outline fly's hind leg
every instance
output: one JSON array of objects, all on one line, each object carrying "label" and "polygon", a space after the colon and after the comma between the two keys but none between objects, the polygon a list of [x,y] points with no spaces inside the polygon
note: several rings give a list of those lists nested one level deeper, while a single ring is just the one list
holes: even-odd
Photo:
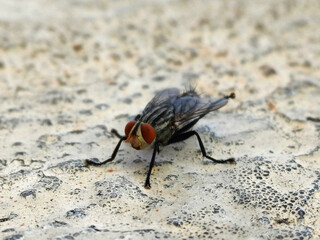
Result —
[{"label": "fly's hind leg", "polygon": [[221,160],[213,158],[207,155],[207,154],[202,141],[198,133],[197,132],[192,130],[192,131],[185,132],[180,134],[176,136],[174,136],[170,139],[169,144],[179,142],[187,139],[190,137],[195,135],[197,137],[200,147],[202,154],[205,157],[216,163],[234,163],[236,159],[232,158],[226,159]]}]

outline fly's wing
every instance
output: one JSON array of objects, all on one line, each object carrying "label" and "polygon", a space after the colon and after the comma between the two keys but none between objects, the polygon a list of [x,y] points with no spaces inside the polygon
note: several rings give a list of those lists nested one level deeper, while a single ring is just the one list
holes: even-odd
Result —
[{"label": "fly's wing", "polygon": [[174,101],[179,97],[180,93],[179,89],[175,88],[167,88],[169,89],[165,89],[157,93],[153,99],[148,103],[143,111],[143,114],[146,113],[150,112],[152,110],[156,107],[163,104],[173,104]]},{"label": "fly's wing", "polygon": [[180,130],[184,127],[193,122],[190,127],[196,123],[200,119],[208,113],[216,110],[222,107],[228,103],[228,99],[226,98],[215,99],[205,98],[199,98],[196,96],[184,96],[177,99],[173,102],[175,109],[175,116],[174,120],[176,128],[176,132]]}]

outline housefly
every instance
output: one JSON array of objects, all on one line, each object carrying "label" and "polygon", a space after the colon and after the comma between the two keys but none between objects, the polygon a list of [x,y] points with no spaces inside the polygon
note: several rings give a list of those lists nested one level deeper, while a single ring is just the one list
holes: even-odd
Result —
[{"label": "housefly", "polygon": [[110,158],[102,162],[97,162],[93,159],[86,160],[88,165],[101,165],[114,160],[122,142],[130,143],[132,147],[138,150],[144,149],[148,146],[153,144],[153,152],[144,186],[147,190],[151,187],[150,182],[150,175],[155,162],[156,153],[159,153],[164,146],[185,140],[192,136],[196,136],[203,156],[216,163],[232,163],[236,160],[233,158],[222,160],[218,160],[207,155],[205,148],[199,134],[194,130],[190,130],[199,120],[207,114],[220,108],[227,104],[229,99],[235,98],[235,94],[231,93],[230,95],[217,99],[205,98],[201,98],[194,89],[182,93],[176,88],[169,88],[158,92],[155,96],[146,106],[142,113],[136,116],[135,121],[129,121],[125,127],[125,136],[120,135],[114,128],[111,132],[120,138]]}]

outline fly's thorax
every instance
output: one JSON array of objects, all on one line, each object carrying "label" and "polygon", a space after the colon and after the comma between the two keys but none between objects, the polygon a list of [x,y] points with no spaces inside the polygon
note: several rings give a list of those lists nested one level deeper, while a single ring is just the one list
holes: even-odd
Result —
[{"label": "fly's thorax", "polygon": [[131,121],[126,125],[125,130],[126,138],[127,136],[126,142],[130,142],[133,148],[140,150],[145,148],[150,145],[154,141],[156,137],[156,133],[153,127],[149,124],[138,121]]},{"label": "fly's thorax", "polygon": [[155,131],[157,135],[157,141],[165,145],[167,144],[174,132],[175,127],[173,126],[175,114],[174,116],[174,109],[173,105],[167,104],[159,104],[161,105],[156,105],[143,111],[143,112],[140,119],[142,122],[148,123],[153,126]]}]

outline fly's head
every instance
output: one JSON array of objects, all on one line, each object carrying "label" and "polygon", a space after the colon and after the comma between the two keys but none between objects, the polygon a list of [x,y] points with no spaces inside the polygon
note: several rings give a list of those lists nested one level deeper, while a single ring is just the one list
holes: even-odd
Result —
[{"label": "fly's head", "polygon": [[143,149],[150,145],[154,140],[156,136],[156,133],[153,127],[149,124],[138,121],[131,121],[129,122],[128,122],[125,128],[125,134],[127,138],[125,142],[130,142],[132,147],[138,150]]}]

